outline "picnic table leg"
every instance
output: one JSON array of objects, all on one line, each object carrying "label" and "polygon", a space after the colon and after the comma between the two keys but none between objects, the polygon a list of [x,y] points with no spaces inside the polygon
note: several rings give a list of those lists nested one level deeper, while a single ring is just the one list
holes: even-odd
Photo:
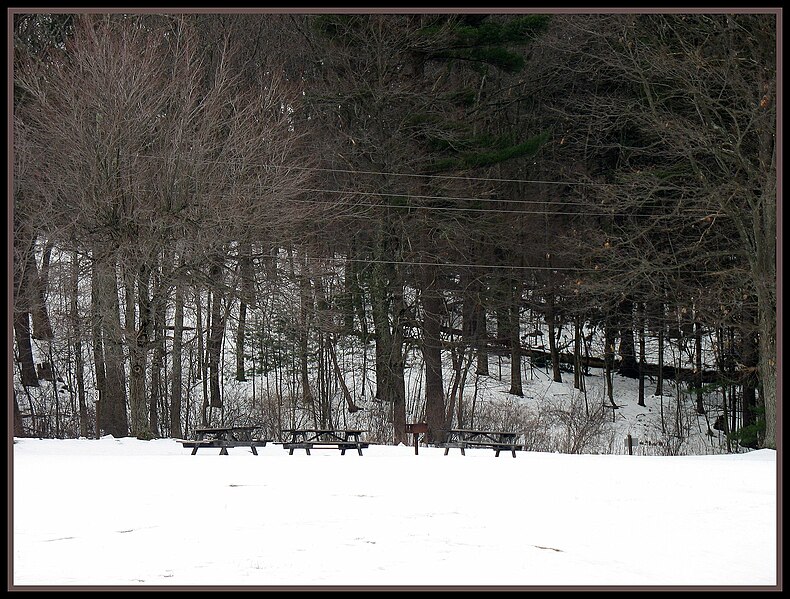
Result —
[{"label": "picnic table leg", "polygon": [[344,447],[339,448],[341,449],[341,455],[345,455],[346,448]]},{"label": "picnic table leg", "polygon": [[251,449],[253,454],[257,456],[258,454],[255,445],[251,445]]},{"label": "picnic table leg", "polygon": [[306,452],[306,455],[311,455],[309,447],[307,447],[305,448]]},{"label": "picnic table leg", "polygon": [[223,446],[221,449],[219,456],[220,455],[229,455],[228,450],[227,452],[227,447]]},{"label": "picnic table leg", "polygon": [[512,455],[515,459],[516,455],[516,451],[515,446],[513,446],[512,451]]},{"label": "picnic table leg", "polygon": [[462,446],[460,447],[462,456],[465,456],[465,450],[464,446]]},{"label": "picnic table leg", "polygon": [[445,451],[444,454],[445,456],[448,455],[449,451],[449,447],[445,447]]},{"label": "picnic table leg", "polygon": [[198,445],[195,445],[191,453],[191,455],[195,455],[196,454],[198,449]]},{"label": "picnic table leg", "polygon": [[498,448],[496,449],[495,450],[495,457],[499,457],[500,451],[500,449]]}]

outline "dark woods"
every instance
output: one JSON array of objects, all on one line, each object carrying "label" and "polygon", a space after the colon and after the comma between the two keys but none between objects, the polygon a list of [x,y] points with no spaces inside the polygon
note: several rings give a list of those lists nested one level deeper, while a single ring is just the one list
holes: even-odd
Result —
[{"label": "dark woods", "polygon": [[771,14],[695,15],[118,15],[14,14],[13,234],[14,430],[15,435],[179,437],[203,423],[254,420],[271,429],[307,423],[328,427],[361,417],[379,442],[407,442],[406,422],[426,420],[432,442],[448,427],[486,418],[475,401],[478,377],[501,375],[513,396],[523,396],[523,368],[545,368],[556,382],[570,377],[581,392],[588,368],[603,368],[606,392],[599,402],[614,407],[614,374],[640,379],[639,404],[661,401],[675,382],[713,426],[748,446],[776,447],[776,16]]}]

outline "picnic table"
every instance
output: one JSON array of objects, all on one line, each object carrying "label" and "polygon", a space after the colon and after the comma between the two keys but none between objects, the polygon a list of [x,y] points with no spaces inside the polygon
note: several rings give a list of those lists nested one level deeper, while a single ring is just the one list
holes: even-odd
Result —
[{"label": "picnic table", "polygon": [[500,452],[504,450],[511,451],[514,458],[516,457],[516,451],[521,450],[522,446],[517,443],[518,433],[501,431],[462,429],[451,429],[444,431],[446,434],[446,441],[437,445],[446,449],[444,455],[448,455],[450,448],[459,448],[464,456],[466,447],[487,447],[495,450],[495,457],[498,457]]},{"label": "picnic table", "polygon": [[363,455],[362,449],[368,447],[369,443],[362,441],[360,437],[366,430],[354,429],[340,429],[290,428],[282,430],[283,436],[288,440],[282,443],[284,449],[289,449],[289,455],[293,455],[294,449],[304,449],[307,455],[311,455],[311,449],[339,449],[343,456],[347,449],[357,449],[359,456]]},{"label": "picnic table", "polygon": [[260,427],[256,426],[228,426],[226,427],[199,427],[195,429],[195,438],[191,440],[179,440],[185,448],[192,448],[191,455],[195,455],[200,447],[215,448],[220,448],[220,455],[229,455],[227,449],[234,447],[250,447],[253,454],[258,456],[257,447],[264,447],[269,440],[255,437],[253,433]]}]

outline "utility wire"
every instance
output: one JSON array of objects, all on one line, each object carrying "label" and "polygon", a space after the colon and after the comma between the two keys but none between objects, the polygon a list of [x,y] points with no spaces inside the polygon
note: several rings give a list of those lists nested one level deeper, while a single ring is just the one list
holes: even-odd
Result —
[{"label": "utility wire", "polygon": [[[334,172],[359,175],[384,175],[402,177],[459,180],[501,182],[558,185],[573,185],[595,187],[633,187],[633,184],[613,183],[603,183],[572,181],[559,181],[481,177],[404,173],[381,171],[368,171],[348,169],[296,166],[289,166],[273,164],[211,159],[202,159],[193,162],[201,164],[214,164],[254,166],[279,169],[327,172]],[[146,158],[166,161],[167,157],[139,154],[134,155],[138,158]]]},{"label": "utility wire", "polygon": [[[603,212],[570,212],[548,211],[533,211],[510,209],[484,208],[470,208],[439,206],[426,206],[379,204],[356,202],[347,206],[350,207],[397,208],[396,209],[471,212],[497,213],[536,215],[586,216],[629,216],[639,218],[656,218],[663,215]],[[306,189],[304,191],[335,193],[353,193],[365,195],[391,195],[396,197],[411,198],[421,196],[411,196],[404,194],[380,194],[373,192],[347,192],[330,190]],[[312,204],[327,204],[336,208],[338,206],[331,201],[307,200],[292,198],[287,201]],[[687,215],[695,218],[709,216],[703,213]],[[433,199],[447,199],[441,197],[437,197]]]},{"label": "utility wire", "polygon": [[[334,262],[351,262],[369,264],[391,264],[415,266],[458,267],[536,271],[558,271],[581,272],[590,272],[620,274],[632,274],[636,271],[627,269],[618,270],[603,268],[548,266],[530,266],[483,264],[448,262],[429,262],[405,260],[391,260],[337,257],[320,257],[302,256],[298,259],[316,262],[336,261]],[[693,274],[728,274],[728,271],[708,271],[683,269],[682,273]],[[253,258],[270,258],[284,259],[280,256],[272,256],[268,254],[252,254]],[[675,272],[675,265],[663,270]],[[647,274],[654,275],[655,271]]]},{"label": "utility wire", "polygon": [[[344,206],[348,208],[359,207],[413,209],[439,211],[477,212],[534,215],[583,216],[628,216],[638,218],[659,218],[663,216],[674,217],[687,216],[692,218],[719,217],[726,217],[726,214],[711,214],[705,211],[699,212],[686,212],[682,214],[639,214],[620,212],[589,212],[585,211],[573,212],[507,209],[493,208],[469,208],[450,206],[427,206],[380,204],[355,202]],[[519,200],[488,198],[414,195],[407,193],[393,193],[350,190],[339,190],[316,188],[296,188],[289,191],[316,193],[346,194],[352,196],[392,197],[397,198],[448,201],[492,202],[532,205],[585,206],[598,209],[599,206],[578,202],[543,202],[535,200]],[[251,197],[242,193],[226,194],[200,194],[204,197],[215,199],[233,199],[242,198],[258,200],[270,200],[263,197]],[[326,204],[336,208],[342,208],[333,202],[311,199],[287,198],[286,202],[313,204]],[[135,188],[131,191],[151,193],[160,193],[163,191],[146,188]],[[345,214],[346,217],[365,217],[366,215]],[[73,187],[78,185],[71,183],[65,183]]]}]

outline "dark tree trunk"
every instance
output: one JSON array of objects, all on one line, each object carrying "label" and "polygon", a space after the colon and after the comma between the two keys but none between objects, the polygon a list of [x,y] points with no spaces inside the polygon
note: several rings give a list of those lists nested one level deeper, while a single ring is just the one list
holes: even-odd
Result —
[{"label": "dark tree trunk", "polygon": [[621,303],[619,307],[620,326],[619,327],[620,341],[619,352],[621,360],[618,372],[620,375],[630,378],[638,378],[639,374],[639,368],[636,357],[633,324],[633,303],[630,299]]},{"label": "dark tree trunk", "polygon": [[201,426],[208,426],[209,420],[208,413],[209,409],[208,372],[207,362],[205,354],[204,332],[208,332],[209,322],[204,323],[203,314],[202,294],[198,289],[195,292],[196,316],[197,326],[196,332],[197,344],[197,368],[201,382],[202,390],[201,415]]},{"label": "dark tree trunk", "polygon": [[509,314],[509,343],[511,351],[511,385],[509,391],[511,395],[523,396],[521,364],[521,355],[522,357],[520,334],[520,316],[522,285],[520,281],[513,281],[511,284],[511,293],[509,306],[508,310]]},{"label": "dark tree trunk", "polygon": [[757,340],[753,328],[753,320],[747,318],[746,323],[741,337],[740,360],[746,370],[745,374],[742,379],[743,406],[742,427],[746,427],[756,423],[757,393],[757,382],[756,369],[758,364],[757,345]]},{"label": "dark tree trunk", "polygon": [[574,381],[574,388],[582,391],[583,375],[581,364],[582,360],[581,357],[582,353],[583,333],[580,317],[576,316],[574,320],[574,346],[573,359]]},{"label": "dark tree trunk", "polygon": [[371,277],[371,306],[374,325],[376,385],[375,398],[381,401],[389,401],[391,397],[391,378],[389,368],[390,349],[392,345],[392,335],[389,324],[389,316],[388,282],[385,278],[384,266],[375,263]]},{"label": "dark tree trunk", "polygon": [[[376,386],[375,397],[382,402],[392,403],[392,420],[394,444],[409,443],[405,430],[406,418],[404,364],[403,345],[405,308],[403,294],[403,280],[398,266],[382,262],[375,262],[371,271],[370,286],[371,308],[375,330],[374,334],[376,358]],[[387,254],[381,239],[376,254],[380,260]]]},{"label": "dark tree trunk", "polygon": [[607,397],[612,407],[617,407],[613,397],[613,374],[615,350],[615,331],[614,327],[607,323],[605,326],[604,341],[605,347],[604,351],[605,369],[605,376],[607,392]]},{"label": "dark tree trunk", "polygon": [[314,397],[310,387],[308,353],[309,347],[310,318],[313,311],[313,305],[309,274],[306,257],[299,277],[300,297],[300,313],[299,346],[300,372],[302,391],[302,398],[305,406],[313,406],[314,402]]},{"label": "dark tree trunk", "polygon": [[[210,330],[206,346],[209,377],[209,407],[214,408],[223,408],[220,378],[221,352],[225,326],[225,320],[223,310],[223,302],[224,294],[218,284],[212,291],[211,298],[211,317]],[[214,268],[215,282],[220,276],[220,268]]]},{"label": "dark tree trunk", "polygon": [[81,320],[79,316],[78,305],[79,259],[77,252],[72,252],[71,261],[70,310],[70,316],[75,356],[75,375],[77,387],[80,433],[81,437],[85,438],[89,437],[88,419],[85,392],[83,347],[82,346]]},{"label": "dark tree trunk", "polygon": [[19,292],[23,297],[27,297],[28,304],[32,319],[32,338],[42,340],[52,340],[54,336],[47,310],[45,295],[46,291],[45,281],[39,275],[35,257],[34,240],[32,237],[26,245],[26,263],[22,283],[24,288]]},{"label": "dark tree trunk", "polygon": [[165,277],[165,269],[169,269],[172,259],[172,255],[165,255],[162,260],[162,270],[157,270],[151,312],[153,332],[153,351],[151,369],[151,393],[149,403],[149,427],[152,434],[157,437],[161,434],[160,427],[160,421],[159,406],[166,396],[165,374],[163,373],[165,356],[164,333],[164,327],[167,298],[163,286],[163,281]]},{"label": "dark tree trunk", "polygon": [[13,394],[13,436],[16,437],[20,437],[20,438],[25,436],[22,414],[18,404],[17,397],[16,389],[14,389]]},{"label": "dark tree trunk", "polygon": [[106,386],[106,377],[104,359],[104,346],[102,330],[99,271],[98,259],[94,253],[91,269],[91,322],[92,344],[97,395],[95,408],[97,416],[96,420],[97,424],[96,437],[100,437],[102,433],[101,427],[102,419],[100,412],[100,400],[103,396]]},{"label": "dark tree trunk", "polygon": [[657,360],[658,364],[657,381],[655,393],[656,396],[663,396],[663,388],[664,378],[663,374],[664,370],[664,334],[665,336],[663,325],[658,331],[658,350]]},{"label": "dark tree trunk", "polygon": [[703,400],[702,356],[702,336],[701,325],[699,321],[695,321],[694,329],[695,345],[695,371],[694,375],[696,398],[696,408],[697,414],[702,415],[706,413]]},{"label": "dark tree trunk", "polygon": [[489,376],[489,356],[487,344],[488,335],[487,328],[487,319],[485,306],[481,300],[476,306],[477,342],[477,362],[476,373],[480,376]]},{"label": "dark tree trunk", "polygon": [[466,272],[462,282],[463,292],[463,308],[462,319],[463,335],[465,344],[474,348],[477,354],[477,375],[488,375],[488,354],[486,346],[487,335],[485,317],[485,310],[482,300],[481,285],[478,277],[469,277]]},{"label": "dark tree trunk", "polygon": [[248,305],[256,305],[255,292],[254,267],[252,260],[252,245],[248,242],[241,245],[240,249],[239,266],[241,277],[241,292],[236,343],[236,380],[241,381],[246,381],[245,362],[246,322]]},{"label": "dark tree trunk", "polygon": [[556,327],[556,316],[554,303],[555,298],[552,292],[547,296],[546,303],[546,309],[545,313],[548,330],[549,343],[553,374],[553,382],[562,382],[559,357],[557,347],[555,325]]},{"label": "dark tree trunk", "polygon": [[[39,290],[37,270],[33,248],[34,240],[27,227],[15,226],[13,241],[14,278],[13,315],[13,325],[19,357],[21,372],[21,384],[27,387],[39,386],[32,349],[31,336],[36,339],[43,338],[49,339],[52,337],[46,316],[45,306],[39,306]],[[31,331],[31,315],[33,327]],[[43,316],[40,312],[44,309]]]},{"label": "dark tree trunk", "polygon": [[239,305],[238,325],[236,339],[236,381],[246,381],[245,364],[244,352],[245,352],[246,318],[247,316],[247,303],[242,299]]},{"label": "dark tree trunk", "polygon": [[[182,389],[182,351],[184,316],[184,306],[183,283],[177,278],[175,286],[174,313],[172,355],[170,421],[170,436],[174,438],[181,438],[184,434],[181,421]],[[180,262],[183,266],[183,258]]]},{"label": "dark tree trunk", "polygon": [[394,277],[393,294],[393,328],[391,337],[390,356],[388,363],[388,368],[391,373],[391,384],[393,408],[393,421],[394,439],[395,445],[408,442],[406,431],[406,403],[403,348],[404,338],[403,328],[404,324],[402,321],[405,310],[403,294],[403,285],[397,271]]},{"label": "dark tree trunk", "polygon": [[354,286],[354,282],[356,275],[356,268],[355,266],[353,244],[349,256],[351,260],[347,261],[344,267],[343,290],[341,297],[339,299],[339,303],[342,309],[344,326],[343,324],[344,332],[348,334],[352,333],[354,329],[354,313],[355,309]]},{"label": "dark tree trunk", "polygon": [[446,426],[446,413],[443,390],[441,331],[441,312],[442,302],[440,293],[437,287],[437,273],[435,267],[424,267],[422,275],[423,337],[423,352],[425,368],[426,421],[429,429],[428,436],[428,443],[438,443],[444,440]]},{"label": "dark tree trunk", "polygon": [[510,322],[509,299],[506,295],[499,299],[503,302],[496,307],[497,337],[497,341],[509,348],[511,347],[511,327]]},{"label": "dark tree trunk", "polygon": [[104,380],[104,389],[100,396],[99,423],[102,431],[115,437],[126,437],[129,433],[129,424],[126,401],[126,384],[120,311],[114,260],[100,256],[97,261],[95,273],[97,278],[99,304],[97,310],[101,324],[101,332],[103,347]]},{"label": "dark tree trunk", "polygon": [[[130,382],[131,434],[140,438],[150,438],[151,433],[149,429],[150,419],[146,391],[149,345],[152,336],[151,305],[149,294],[150,276],[151,271],[149,265],[145,264],[139,268],[137,275],[137,299],[139,315],[139,327],[135,326],[134,310],[133,303],[127,303],[127,332],[129,336]],[[134,297],[134,280],[132,274],[129,278],[127,289],[127,298]]]},{"label": "dark tree trunk", "polygon": [[638,406],[645,407],[645,351],[645,320],[641,316],[639,319],[639,351],[638,374],[639,381],[638,390]]},{"label": "dark tree trunk", "polygon": [[38,377],[36,372],[31,343],[29,317],[29,312],[14,310],[14,331],[19,355],[19,359],[21,370],[21,384],[27,387],[39,387],[39,382]]}]

